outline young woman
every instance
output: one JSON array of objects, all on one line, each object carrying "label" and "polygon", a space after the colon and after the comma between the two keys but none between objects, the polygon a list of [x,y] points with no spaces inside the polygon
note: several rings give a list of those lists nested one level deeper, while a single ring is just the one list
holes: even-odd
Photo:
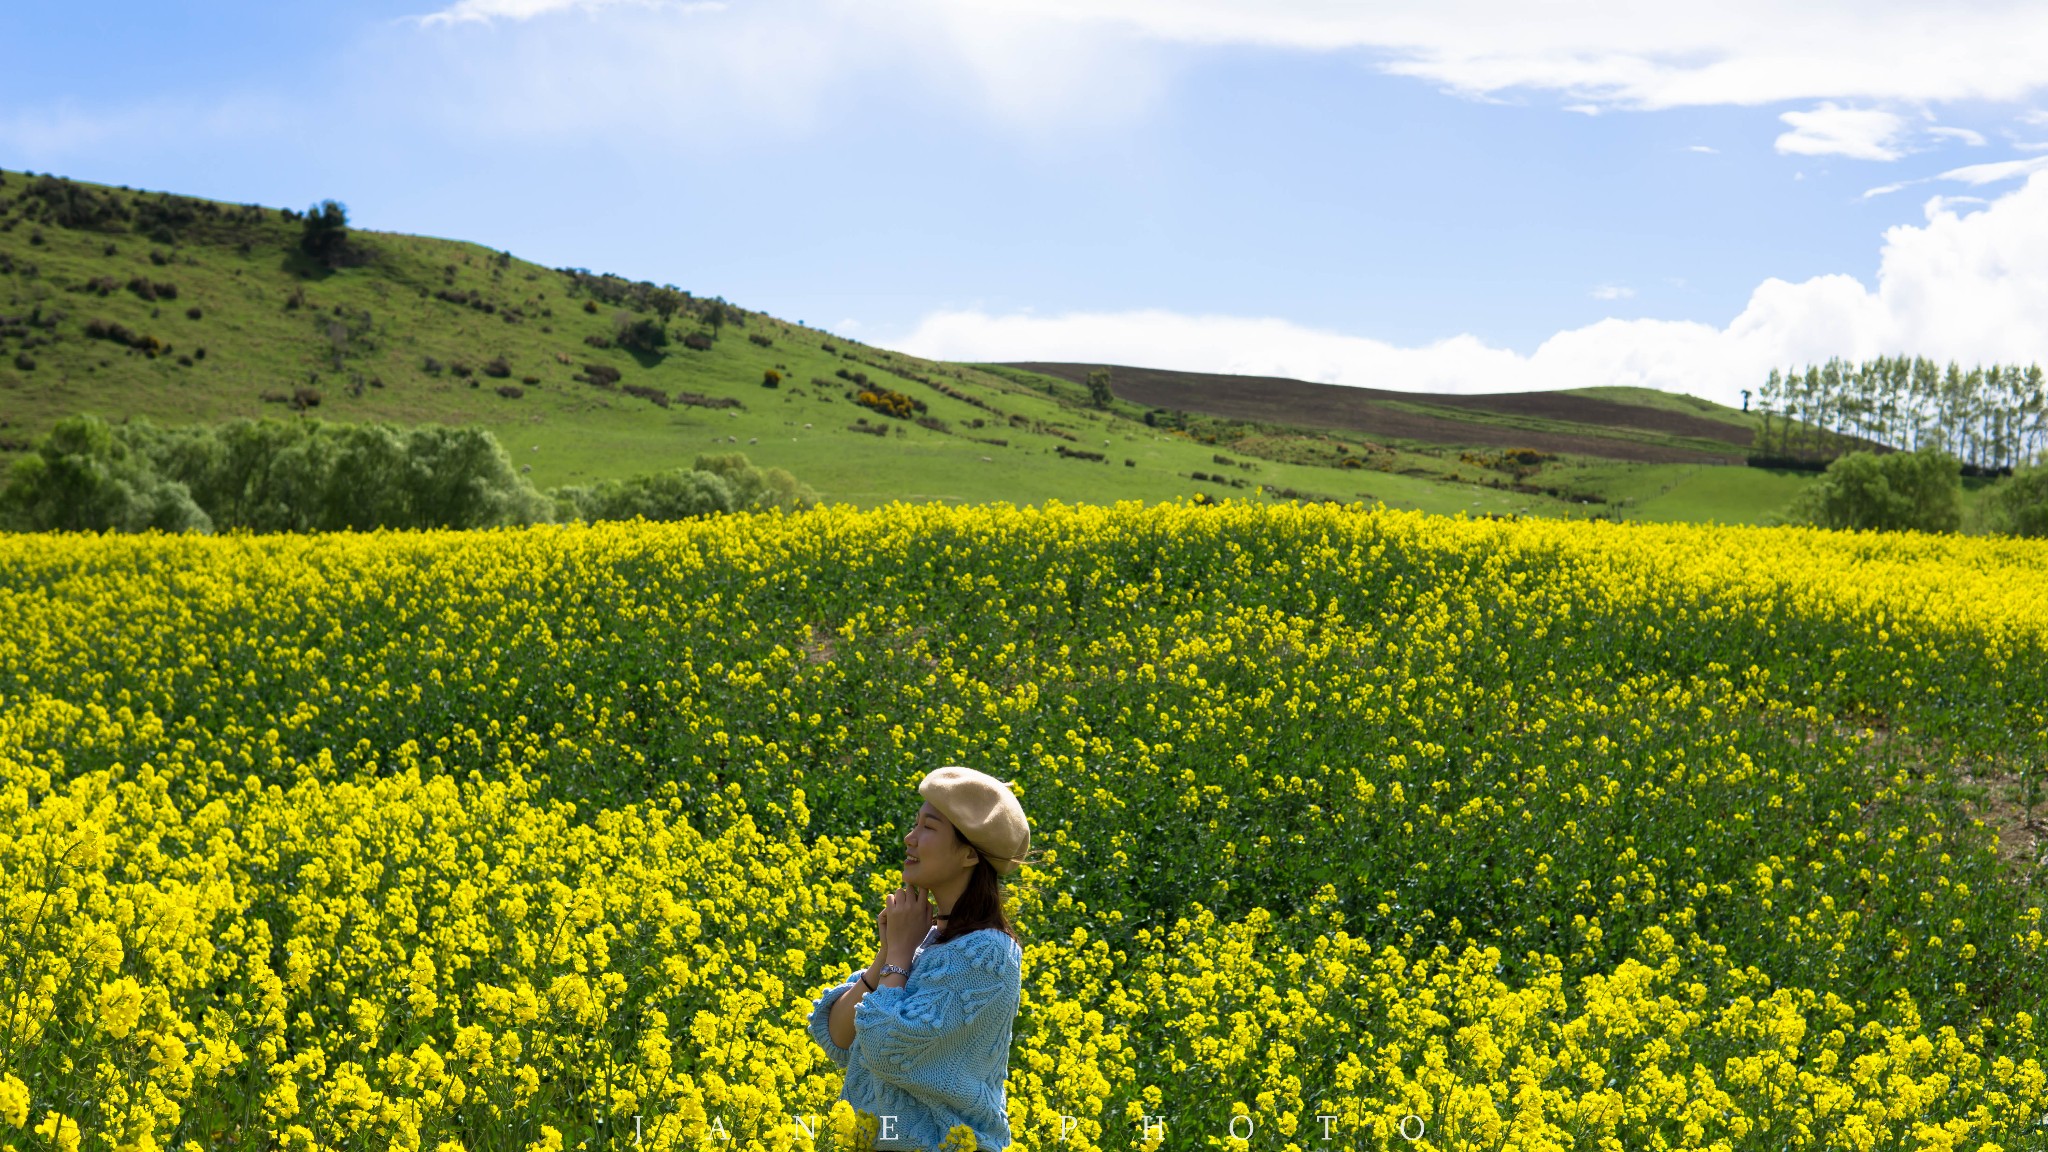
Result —
[{"label": "young woman", "polygon": [[979,1148],[998,1152],[1011,1144],[1005,1093],[1011,1032],[1021,995],[1021,945],[1004,912],[1002,877],[1014,871],[1029,853],[1029,824],[1008,785],[974,769],[948,765],[926,775],[917,788],[925,801],[905,838],[904,885],[887,896],[877,922],[879,945],[874,961],[816,1000],[807,1031],[845,1073],[841,1096],[857,1109],[880,1117],[877,1150],[935,1149],[956,1124],[972,1128]]}]

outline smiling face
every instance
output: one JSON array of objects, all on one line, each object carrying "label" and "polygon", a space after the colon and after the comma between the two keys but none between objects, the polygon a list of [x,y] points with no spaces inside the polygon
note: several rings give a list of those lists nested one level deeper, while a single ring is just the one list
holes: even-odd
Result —
[{"label": "smiling face", "polygon": [[952,825],[930,802],[925,802],[905,839],[906,857],[903,868],[904,882],[914,887],[928,889],[940,888],[951,878],[965,878],[979,859],[978,853],[961,839]]}]

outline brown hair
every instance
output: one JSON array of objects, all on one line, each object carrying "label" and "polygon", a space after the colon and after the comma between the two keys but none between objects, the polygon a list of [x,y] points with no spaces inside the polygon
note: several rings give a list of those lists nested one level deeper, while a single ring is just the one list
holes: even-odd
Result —
[{"label": "brown hair", "polygon": [[[976,848],[978,859],[963,893],[955,902],[932,944],[942,944],[970,932],[992,927],[1000,929],[1021,947],[1023,941],[1005,913],[1004,900],[1011,886],[1004,881],[987,854]],[[957,828],[952,826],[953,837],[961,844],[968,844]],[[1027,854],[1022,862],[1036,862]]]}]

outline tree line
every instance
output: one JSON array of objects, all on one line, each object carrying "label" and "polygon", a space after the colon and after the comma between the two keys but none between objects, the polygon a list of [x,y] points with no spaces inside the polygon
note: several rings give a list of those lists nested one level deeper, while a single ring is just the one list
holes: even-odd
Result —
[{"label": "tree line", "polygon": [[2003,473],[2041,461],[2048,452],[2048,398],[2040,365],[1978,365],[1965,370],[1953,361],[1942,367],[1930,359],[1898,356],[1851,363],[1838,357],[1802,370],[1772,371],[1755,396],[1761,425],[1754,446],[1757,457],[1794,462],[1825,462],[1850,451],[1880,447],[1909,451],[1931,450],[1955,457],[1968,473]]},{"label": "tree line", "polygon": [[751,510],[800,510],[817,505],[817,495],[783,468],[757,468],[741,453],[699,453],[691,466],[586,486],[535,490],[490,431],[481,428],[332,423],[316,420],[243,419],[212,426],[157,427],[143,420],[116,425],[86,414],[61,421],[10,469],[0,493],[0,527],[22,531],[199,531],[302,532],[485,527],[615,519],[678,520]]}]

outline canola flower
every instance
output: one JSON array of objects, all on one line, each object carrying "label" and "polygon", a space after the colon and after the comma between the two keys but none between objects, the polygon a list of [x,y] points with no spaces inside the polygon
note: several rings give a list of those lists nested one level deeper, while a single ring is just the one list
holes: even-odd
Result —
[{"label": "canola flower", "polygon": [[1028,950],[1008,1095],[1018,1148],[2048,1149],[2040,1013],[2048,995],[2038,871],[2008,863],[1956,795],[1964,768],[2038,775],[2048,744],[2048,549],[2034,543],[1749,529],[1450,519],[1359,508],[1059,506],[1041,509],[897,507],[657,525],[319,537],[13,537],[0,540],[0,1148],[478,1150],[869,1147],[875,1122],[837,1101],[838,1074],[802,1030],[811,997],[867,958],[912,782],[933,764],[972,763],[1019,781],[1047,859],[1012,894]]}]

